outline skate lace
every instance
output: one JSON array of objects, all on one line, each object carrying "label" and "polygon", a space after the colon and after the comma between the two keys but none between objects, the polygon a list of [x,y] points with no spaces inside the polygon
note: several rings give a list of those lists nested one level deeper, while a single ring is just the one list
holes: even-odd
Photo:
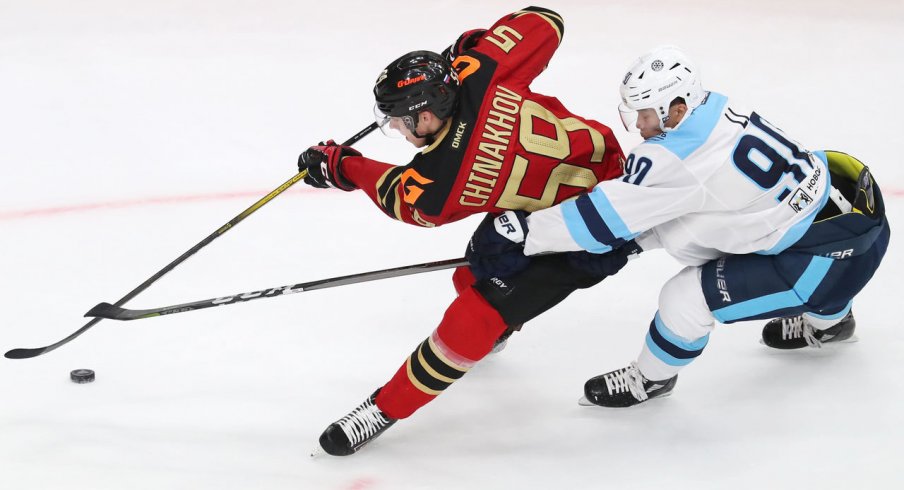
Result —
[{"label": "skate lace", "polygon": [[368,439],[381,430],[389,421],[382,413],[378,407],[369,399],[350,413],[338,421],[338,424],[348,438],[352,446]]},{"label": "skate lace", "polygon": [[811,325],[804,320],[802,316],[782,318],[782,338],[786,340],[796,339],[802,337],[810,347],[818,348],[822,348],[822,343],[815,335],[815,331]]},{"label": "skate lace", "polygon": [[632,362],[629,366],[621,370],[610,373],[604,375],[604,380],[610,395],[620,394],[621,393],[630,392],[634,398],[640,401],[645,401],[648,397],[643,384],[645,379],[636,367],[636,363]]}]

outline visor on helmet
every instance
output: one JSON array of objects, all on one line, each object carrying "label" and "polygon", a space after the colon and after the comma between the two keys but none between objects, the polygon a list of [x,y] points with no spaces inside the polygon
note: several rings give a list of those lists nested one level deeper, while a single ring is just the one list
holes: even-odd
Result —
[{"label": "visor on helmet", "polygon": [[635,110],[628,107],[625,103],[621,103],[618,107],[620,117],[624,126],[627,131],[636,133],[640,131],[636,126],[638,118],[638,112]]},{"label": "visor on helmet", "polygon": [[416,127],[415,118],[410,115],[405,115],[400,117],[388,116],[379,109],[379,104],[375,104],[373,109],[375,120],[383,134],[392,138],[404,138],[404,135],[399,128],[404,127],[414,134]]}]

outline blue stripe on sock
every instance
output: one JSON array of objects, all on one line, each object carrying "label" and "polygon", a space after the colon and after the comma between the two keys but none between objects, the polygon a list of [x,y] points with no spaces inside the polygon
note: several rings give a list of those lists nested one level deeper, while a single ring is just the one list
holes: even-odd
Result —
[{"label": "blue stripe on sock", "polygon": [[684,366],[692,362],[694,358],[684,359],[680,359],[673,356],[662,349],[653,341],[649,334],[646,337],[646,345],[647,347],[653,355],[664,363],[671,366]]},{"label": "blue stripe on sock", "polygon": [[686,340],[678,336],[667,327],[662,320],[659,312],[657,311],[654,318],[653,324],[651,324],[651,329],[655,325],[657,332],[668,342],[681,348],[686,351],[701,351],[706,345],[708,343],[709,335],[693,341]]}]

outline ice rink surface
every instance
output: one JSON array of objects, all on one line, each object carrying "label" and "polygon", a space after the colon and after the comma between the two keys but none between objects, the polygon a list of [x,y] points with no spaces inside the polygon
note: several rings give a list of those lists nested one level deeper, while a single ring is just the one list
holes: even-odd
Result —
[{"label": "ice rink surface", "polygon": [[[703,68],[704,86],[743,100],[808,147],[845,150],[869,164],[884,191],[894,235],[882,268],[854,304],[860,342],[821,350],[776,353],[759,344],[760,322],[717,327],[703,357],[682,372],[673,396],[626,411],[577,406],[585,378],[626,365],[638,354],[662,284],[681,268],[663,253],[651,252],[593,290],[581,291],[526,326],[502,353],[488,358],[436,400],[352,458],[308,457],[321,431],[384,383],[416,345],[433,330],[453,296],[449,270],[128,323],[105,321],[60,350],[29,360],[0,359],[0,489],[355,489],[613,488],[617,489],[902,488],[904,381],[900,296],[904,259],[896,235],[904,214],[904,164],[899,160],[904,6],[900,1],[655,2],[549,2],[567,22],[564,42],[533,90],[557,96],[573,111],[609,124],[627,149],[640,141],[619,126],[617,88],[626,68],[643,50],[667,42],[683,46]],[[297,152],[324,138],[346,139],[372,121],[372,83],[387,62],[412,49],[442,49],[467,28],[484,27],[526,3],[507,1],[376,2],[230,1],[0,1],[0,294],[4,313],[0,350],[48,345],[84,325],[81,315],[99,301],[115,301],[294,174]],[[419,229],[386,219],[362,194],[311,190],[300,184],[265,206],[128,304],[148,308],[381,268],[459,257],[478,217],[436,229]],[[376,134],[357,145],[368,156],[403,165],[414,155],[408,144]],[[97,371],[96,383],[76,386],[67,374],[78,367]]]}]

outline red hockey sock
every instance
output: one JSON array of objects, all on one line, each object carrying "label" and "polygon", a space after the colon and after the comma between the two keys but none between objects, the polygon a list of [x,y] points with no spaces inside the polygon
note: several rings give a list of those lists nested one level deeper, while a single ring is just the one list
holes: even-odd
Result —
[{"label": "red hockey sock", "polygon": [[376,399],[377,406],[390,417],[398,419],[408,417],[419,408],[432,400],[456,380],[463,376],[474,364],[490,352],[495,341],[505,330],[506,326],[500,315],[472,288],[468,286],[448,308],[440,325],[411,355],[386,385],[381,390]]}]

